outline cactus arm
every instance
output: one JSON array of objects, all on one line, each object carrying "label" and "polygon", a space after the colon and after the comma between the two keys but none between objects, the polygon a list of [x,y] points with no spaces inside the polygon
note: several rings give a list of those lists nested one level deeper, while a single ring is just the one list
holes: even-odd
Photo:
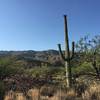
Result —
[{"label": "cactus arm", "polygon": [[62,59],[65,60],[65,58],[61,49],[61,44],[58,44],[59,52]]},{"label": "cactus arm", "polygon": [[72,60],[74,57],[75,51],[74,53],[75,43],[73,40],[72,45],[72,54],[70,59]]}]

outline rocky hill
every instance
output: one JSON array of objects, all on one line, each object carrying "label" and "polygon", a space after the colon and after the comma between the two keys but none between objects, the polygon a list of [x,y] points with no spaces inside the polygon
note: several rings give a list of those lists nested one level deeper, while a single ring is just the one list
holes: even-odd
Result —
[{"label": "rocky hill", "polygon": [[56,66],[61,66],[63,64],[60,58],[59,53],[57,50],[53,50],[41,51],[37,51],[29,50],[27,51],[0,51],[0,59],[7,58],[12,59],[16,64],[16,62],[22,64],[24,64],[26,67],[28,64],[28,67],[38,66],[42,66],[40,65],[42,64],[46,65],[45,64]]}]

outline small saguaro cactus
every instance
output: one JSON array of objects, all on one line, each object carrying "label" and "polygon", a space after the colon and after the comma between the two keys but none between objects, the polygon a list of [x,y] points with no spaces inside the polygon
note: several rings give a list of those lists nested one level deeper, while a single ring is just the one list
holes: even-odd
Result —
[{"label": "small saguaro cactus", "polygon": [[70,62],[74,57],[74,50],[75,44],[76,43],[72,42],[72,53],[70,53],[69,46],[69,41],[68,34],[67,21],[66,15],[64,15],[64,19],[65,33],[65,56],[63,53],[61,49],[61,44],[58,44],[59,52],[61,56],[61,57],[65,62],[66,74],[66,78],[67,86],[68,88],[72,86],[72,76],[71,69]]}]

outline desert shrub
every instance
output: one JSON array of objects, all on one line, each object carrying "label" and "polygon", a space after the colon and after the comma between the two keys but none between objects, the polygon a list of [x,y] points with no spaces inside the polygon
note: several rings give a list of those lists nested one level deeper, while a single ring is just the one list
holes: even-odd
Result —
[{"label": "desert shrub", "polygon": [[42,88],[41,86],[40,93],[42,96],[46,96],[50,97],[54,96],[54,95],[56,92],[56,88],[53,86],[43,86]]},{"label": "desert shrub", "polygon": [[66,94],[65,99],[66,100],[77,100],[77,96],[75,91],[73,90],[75,89],[69,89]]},{"label": "desert shrub", "polygon": [[23,69],[18,70],[20,69],[19,68],[11,66],[2,66],[4,65],[0,66],[0,77],[4,78],[12,75],[18,74],[22,73],[21,74],[24,72]]},{"label": "desert shrub", "polygon": [[3,100],[4,99],[5,91],[5,87],[3,82],[1,80],[0,85],[0,100]]},{"label": "desert shrub", "polygon": [[98,84],[95,82],[89,86],[82,95],[83,100],[100,100],[100,84]]},{"label": "desert shrub", "polygon": [[35,67],[30,69],[29,70],[28,68],[27,73],[29,73],[34,77],[40,77],[45,76],[48,71],[48,68],[45,68],[41,67],[43,68],[39,67]]},{"label": "desert shrub", "polygon": [[7,66],[12,63],[12,59],[11,61],[9,57],[3,57],[1,58],[0,59],[0,65]]},{"label": "desert shrub", "polygon": [[63,75],[64,73],[64,68],[62,67],[54,67],[50,66],[50,67],[43,66],[41,67],[36,67],[29,69],[28,68],[26,72],[29,74],[29,72],[31,76],[32,75],[34,77],[45,77],[43,78],[51,76],[57,77],[55,76],[59,75]]},{"label": "desert shrub", "polygon": [[76,84],[75,87],[75,91],[77,95],[78,96],[82,96],[82,92],[83,94],[87,88],[87,85],[82,82],[80,82]]},{"label": "desert shrub", "polygon": [[80,65],[81,66],[76,67],[72,67],[72,74],[75,75],[82,75],[89,74],[90,73],[95,75],[95,71],[92,67],[91,63],[85,62]]},{"label": "desert shrub", "polygon": [[30,89],[27,93],[27,96],[28,100],[38,100],[39,98],[39,89],[33,88],[34,89]]}]

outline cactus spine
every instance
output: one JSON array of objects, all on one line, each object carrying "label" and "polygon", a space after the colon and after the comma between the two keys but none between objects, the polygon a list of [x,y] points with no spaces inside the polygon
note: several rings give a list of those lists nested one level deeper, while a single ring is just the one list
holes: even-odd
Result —
[{"label": "cactus spine", "polygon": [[65,34],[65,56],[63,53],[61,49],[61,44],[58,44],[58,46],[61,57],[65,62],[66,74],[66,78],[67,86],[68,88],[72,86],[72,75],[71,70],[70,61],[73,59],[74,55],[74,44],[76,43],[72,42],[72,53],[70,53],[69,46],[69,41],[68,34],[67,21],[66,15],[64,15],[64,20]]}]

